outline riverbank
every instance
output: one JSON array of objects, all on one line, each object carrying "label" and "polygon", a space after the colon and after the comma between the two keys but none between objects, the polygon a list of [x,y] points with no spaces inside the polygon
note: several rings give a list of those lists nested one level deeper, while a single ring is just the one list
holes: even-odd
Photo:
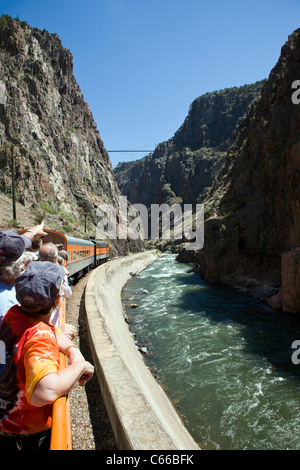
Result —
[{"label": "riverbank", "polygon": [[108,413],[118,449],[147,450],[156,449],[169,450],[200,450],[183,425],[181,420],[173,406],[146,366],[142,356],[135,345],[131,334],[124,318],[121,300],[121,292],[123,287],[132,276],[141,271],[156,260],[159,255],[154,252],[143,252],[123,258],[115,259],[101,266],[91,273],[86,288],[85,300],[88,330],[95,368],[104,402]]}]

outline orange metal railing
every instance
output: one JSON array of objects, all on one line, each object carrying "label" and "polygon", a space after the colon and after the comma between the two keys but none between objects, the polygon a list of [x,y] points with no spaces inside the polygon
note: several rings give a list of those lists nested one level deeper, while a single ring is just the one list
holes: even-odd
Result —
[{"label": "orange metal railing", "polygon": [[[52,423],[51,438],[50,450],[72,450],[72,438],[71,429],[70,408],[69,395],[65,395],[58,398],[53,405]],[[60,323],[64,323],[66,315],[66,307],[64,299],[61,305],[60,319]],[[68,363],[67,357],[62,353],[60,353],[60,367],[63,368],[67,367]]]}]

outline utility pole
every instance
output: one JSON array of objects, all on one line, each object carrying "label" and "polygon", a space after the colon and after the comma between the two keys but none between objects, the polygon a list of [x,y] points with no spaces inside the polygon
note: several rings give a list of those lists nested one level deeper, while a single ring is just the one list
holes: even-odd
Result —
[{"label": "utility pole", "polygon": [[[25,156],[27,153],[26,149],[19,145],[14,145],[10,146],[10,156],[9,155],[2,156],[5,158],[9,158],[10,157],[11,161],[11,168],[12,188],[12,204],[13,220],[17,220],[16,207],[15,186],[15,158],[22,157],[20,156]],[[14,148],[18,148],[20,152],[20,155],[15,155],[14,152]],[[5,148],[6,150],[9,146],[3,146],[1,145],[2,143],[0,139],[0,150]]]}]

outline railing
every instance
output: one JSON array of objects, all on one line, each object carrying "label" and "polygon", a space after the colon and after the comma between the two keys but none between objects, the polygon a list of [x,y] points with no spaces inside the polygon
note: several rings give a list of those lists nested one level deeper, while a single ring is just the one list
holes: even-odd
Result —
[{"label": "railing", "polygon": [[[58,398],[53,405],[52,425],[50,450],[72,450],[72,438],[71,429],[70,408],[69,395],[65,395]],[[65,301],[64,299],[61,306],[60,319],[60,323],[64,323],[66,315],[65,310],[66,310]],[[67,357],[62,353],[60,353],[60,367],[64,368],[68,366]]]}]

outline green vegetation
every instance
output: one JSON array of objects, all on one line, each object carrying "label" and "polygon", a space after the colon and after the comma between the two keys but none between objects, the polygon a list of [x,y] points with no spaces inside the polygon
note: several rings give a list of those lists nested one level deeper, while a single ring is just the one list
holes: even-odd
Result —
[{"label": "green vegetation", "polygon": [[41,202],[40,205],[42,209],[46,212],[50,213],[51,214],[56,214],[56,210],[52,208],[49,204],[45,202]]},{"label": "green vegetation", "polygon": [[73,227],[72,226],[68,224],[64,224],[63,226],[62,224],[62,229],[67,233],[73,233],[74,231]]},{"label": "green vegetation", "polygon": [[[6,14],[3,14],[0,18],[0,27],[1,29],[5,29],[7,28],[10,21],[13,20],[13,19],[10,15]],[[18,15],[15,19],[16,20],[18,21],[22,28],[24,28],[29,25],[28,24],[28,23],[24,21],[20,21]]]},{"label": "green vegetation", "polygon": [[11,226],[15,228],[21,228],[21,227],[20,223],[16,220],[14,219],[10,219],[12,220],[6,220],[7,223]]},{"label": "green vegetation", "polygon": [[67,213],[60,209],[59,210],[58,212],[66,219],[72,223],[75,224],[76,222],[73,216]]},{"label": "green vegetation", "polygon": [[0,18],[0,28],[2,29],[6,29],[8,25],[8,24],[12,19],[12,17],[11,16],[7,14],[3,14]]},{"label": "green vegetation", "polygon": [[45,212],[35,212],[34,216],[34,220],[36,224],[41,224],[45,219]]}]

